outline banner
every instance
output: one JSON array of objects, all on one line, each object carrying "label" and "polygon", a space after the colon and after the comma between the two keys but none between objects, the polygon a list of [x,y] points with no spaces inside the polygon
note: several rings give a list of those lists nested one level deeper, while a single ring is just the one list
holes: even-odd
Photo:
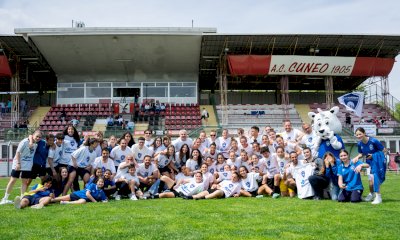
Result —
[{"label": "banner", "polygon": [[228,55],[228,63],[230,72],[233,76],[242,75],[291,75],[314,76],[388,76],[393,67],[395,59],[393,58],[356,57],[321,56],[287,55]]},{"label": "banner", "polygon": [[377,133],[377,128],[375,124],[361,124],[357,125],[354,125],[353,127],[353,131],[355,134],[355,130],[360,127],[364,128],[365,131],[367,136],[375,137]]},{"label": "banner", "polygon": [[356,116],[362,117],[363,104],[364,100],[364,93],[362,92],[352,92],[354,93],[349,93],[339,97],[338,99],[339,103],[345,106],[348,111],[354,112]]}]

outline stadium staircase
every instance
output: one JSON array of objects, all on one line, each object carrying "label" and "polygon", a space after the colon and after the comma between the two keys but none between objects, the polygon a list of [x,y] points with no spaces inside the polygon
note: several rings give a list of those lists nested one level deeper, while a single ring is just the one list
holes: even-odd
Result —
[{"label": "stadium staircase", "polygon": [[308,116],[308,112],[313,111],[309,108],[311,107],[307,104],[295,104],[295,107],[302,121],[302,122],[307,123],[311,123],[311,121],[309,117]]},{"label": "stadium staircase", "polygon": [[203,119],[202,121],[202,126],[205,127],[210,126],[214,126],[218,125],[218,120],[217,122],[216,114],[212,105],[201,105],[200,108],[200,115],[202,112],[204,107],[208,112],[209,114],[208,122],[206,125],[206,123]]},{"label": "stadium staircase", "polygon": [[41,123],[48,112],[50,111],[51,107],[43,106],[41,107],[37,107],[34,111],[32,115],[30,116],[29,121],[31,126],[33,126],[38,127],[40,123]]}]

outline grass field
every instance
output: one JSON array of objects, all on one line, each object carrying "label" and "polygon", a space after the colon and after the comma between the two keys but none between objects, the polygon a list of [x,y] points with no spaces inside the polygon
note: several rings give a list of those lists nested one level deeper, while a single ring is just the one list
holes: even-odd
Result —
[{"label": "grass field", "polygon": [[[400,197],[400,175],[388,174],[387,179],[382,188],[383,205],[373,205],[365,202],[357,204],[335,202],[328,200],[320,201],[283,198],[276,199],[266,198],[237,198],[213,200],[202,200],[162,199],[137,201],[123,200],[118,202],[112,201],[108,203],[92,203],[78,206],[64,205],[52,205],[40,210],[27,208],[22,210],[16,210],[12,205],[0,206],[0,239],[180,239],[358,239],[399,239]],[[8,179],[0,179],[1,198]],[[364,187],[367,179],[363,176]],[[16,189],[13,196],[20,190]]]}]

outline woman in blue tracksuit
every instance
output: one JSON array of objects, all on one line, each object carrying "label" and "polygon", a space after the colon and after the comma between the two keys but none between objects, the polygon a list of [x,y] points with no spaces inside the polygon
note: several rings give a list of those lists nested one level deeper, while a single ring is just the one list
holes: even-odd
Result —
[{"label": "woman in blue tracksuit", "polygon": [[346,150],[342,149],[339,154],[341,162],[338,168],[338,183],[341,190],[338,199],[339,202],[353,202],[351,203],[359,202],[362,200],[361,198],[363,190],[363,187],[360,173],[363,167],[367,168],[369,165],[359,160],[355,163],[349,160],[349,154]]},{"label": "woman in blue tracksuit", "polygon": [[380,192],[380,185],[384,182],[385,178],[386,168],[386,159],[384,155],[385,147],[377,139],[367,136],[365,131],[362,127],[356,128],[355,134],[358,140],[358,150],[359,154],[353,159],[353,163],[358,161],[360,158],[365,157],[366,163],[370,165],[371,171],[369,175],[370,186],[374,186],[373,189],[370,187],[370,193],[366,196],[365,201],[371,201],[374,195],[373,192],[375,193],[375,197],[372,204],[381,204],[382,200]]}]

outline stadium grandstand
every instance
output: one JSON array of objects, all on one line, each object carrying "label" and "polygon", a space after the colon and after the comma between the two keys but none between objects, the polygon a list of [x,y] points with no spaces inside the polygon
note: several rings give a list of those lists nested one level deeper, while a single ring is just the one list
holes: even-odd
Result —
[{"label": "stadium grandstand", "polygon": [[[278,131],[282,131],[282,120],[290,119],[294,127],[301,128],[302,122],[310,122],[306,114],[319,108],[325,109],[338,104],[337,97],[355,90],[365,92],[365,102],[362,117],[351,115],[352,122],[349,126],[345,125],[347,111],[340,105],[339,118],[343,120],[344,129],[342,135],[347,145],[354,145],[353,126],[365,126],[394,153],[400,151],[400,130],[396,113],[397,100],[389,94],[388,76],[399,52],[400,36],[383,35],[303,34],[219,34],[215,28],[92,28],[80,26],[71,28],[33,28],[15,29],[15,35],[0,36],[0,86],[2,109],[0,124],[0,141],[1,149],[0,176],[8,175],[18,142],[36,129],[53,133],[60,132],[74,119],[78,120],[76,126],[82,135],[92,135],[97,131],[103,131],[106,137],[113,135],[119,136],[128,129],[135,137],[143,136],[146,129],[152,129],[155,135],[177,136],[180,129],[188,129],[191,137],[197,137],[200,131],[227,128],[233,136],[238,128],[249,130],[254,124],[263,129],[267,124]],[[201,113],[204,107],[210,114],[208,123],[201,120]],[[108,118],[123,118],[121,124],[108,125]]]}]

